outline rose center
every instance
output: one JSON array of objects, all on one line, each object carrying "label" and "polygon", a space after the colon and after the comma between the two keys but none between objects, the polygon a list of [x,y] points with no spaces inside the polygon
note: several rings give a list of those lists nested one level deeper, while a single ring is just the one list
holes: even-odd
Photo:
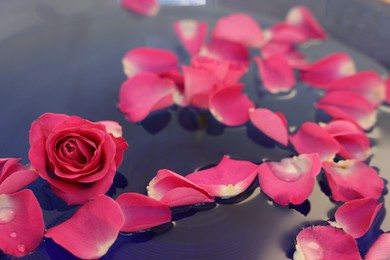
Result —
[{"label": "rose center", "polygon": [[76,162],[79,164],[83,164],[87,163],[87,159],[85,155],[81,152],[76,141],[71,139],[64,142],[62,146],[62,152],[65,158]]}]

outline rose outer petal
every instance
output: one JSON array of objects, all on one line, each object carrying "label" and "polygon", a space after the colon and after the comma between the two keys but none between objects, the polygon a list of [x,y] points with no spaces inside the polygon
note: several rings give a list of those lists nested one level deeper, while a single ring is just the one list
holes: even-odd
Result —
[{"label": "rose outer petal", "polygon": [[116,200],[123,212],[125,220],[123,227],[121,229],[122,232],[134,232],[154,227],[171,221],[171,211],[169,207],[154,199],[144,195],[136,193],[122,193]]},{"label": "rose outer petal", "polygon": [[289,145],[288,144],[288,135],[287,124],[285,124],[284,119],[276,113],[275,113],[270,110],[262,108],[258,108],[249,111],[249,116],[251,121],[259,130],[272,139],[280,143],[285,146]]},{"label": "rose outer petal", "polygon": [[384,233],[379,236],[379,237],[374,243],[369,250],[364,259],[367,260],[388,260],[390,255],[390,233]]},{"label": "rose outer petal", "polygon": [[42,212],[39,203],[31,190],[24,190],[7,195],[5,194],[0,194],[0,250],[9,255],[19,257],[27,255],[38,247],[43,237],[44,231],[44,222]]},{"label": "rose outer petal", "polygon": [[145,16],[153,16],[157,14],[159,10],[160,6],[158,1],[156,0],[121,0],[121,6],[126,9],[130,11],[132,11]]},{"label": "rose outer petal", "polygon": [[218,165],[214,167],[189,174],[186,178],[208,191],[213,197],[228,197],[235,196],[245,191],[249,187],[256,177],[258,165],[247,161],[236,160],[232,159],[225,155]]},{"label": "rose outer petal", "polygon": [[281,205],[287,205],[290,203],[297,205],[303,203],[311,194],[314,188],[315,178],[320,172],[321,168],[321,162],[318,154],[302,154],[298,156],[284,159],[279,162],[265,162],[261,164],[258,169],[258,173],[259,183],[262,190],[266,194],[277,203]]},{"label": "rose outer petal", "polygon": [[384,182],[373,168],[357,160],[344,160],[346,161],[330,162],[323,162],[322,166],[325,172],[332,195],[332,199],[336,201],[346,201],[370,197],[368,198],[378,199],[382,194],[384,187]]},{"label": "rose outer petal", "polygon": [[339,229],[329,226],[315,226],[306,228],[299,233],[296,238],[296,251],[293,258],[295,260],[334,260],[338,259],[349,260],[361,260],[361,258],[357,244],[353,237]]},{"label": "rose outer petal", "polygon": [[203,21],[198,21],[190,19],[177,20],[179,21],[174,22],[173,27],[175,32],[183,45],[187,51],[191,55],[197,55],[200,50],[204,44],[205,40],[207,36],[208,26],[207,22]]},{"label": "rose outer petal", "polygon": [[342,228],[345,232],[349,234],[355,238],[359,238],[366,234],[370,228],[381,208],[384,203],[378,203],[375,199],[371,198],[364,198],[362,199],[350,200],[338,208],[335,214],[335,219],[337,223],[337,226]]},{"label": "rose outer petal", "polygon": [[56,226],[47,230],[45,236],[53,239],[58,244],[63,247],[76,256],[85,259],[94,259],[99,258],[106,254],[108,250],[115,241],[124,223],[124,217],[120,207],[113,199],[104,195],[100,195],[93,200],[83,205],[71,218]]}]

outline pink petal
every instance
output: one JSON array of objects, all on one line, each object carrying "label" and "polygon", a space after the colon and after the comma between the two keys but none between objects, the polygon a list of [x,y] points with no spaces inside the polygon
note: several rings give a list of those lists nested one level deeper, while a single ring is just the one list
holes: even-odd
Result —
[{"label": "pink petal", "polygon": [[85,259],[94,259],[99,258],[106,254],[108,250],[115,241],[124,223],[124,217],[120,207],[113,199],[104,195],[100,195],[93,200],[83,205],[71,218],[56,226],[47,230],[45,236],[53,239],[58,244],[66,249],[75,256]]},{"label": "pink petal", "polygon": [[258,57],[254,58],[258,66],[258,71],[264,86],[269,92],[274,94],[282,92],[287,92],[291,90],[294,86],[296,82],[293,70],[284,55],[279,54],[275,54],[264,59]]},{"label": "pink petal", "polygon": [[353,60],[347,54],[343,53],[336,53],[327,56],[313,63],[308,65],[301,68],[300,69],[301,80],[311,86],[321,88],[326,88],[331,82],[355,74],[355,66]]},{"label": "pink petal", "polygon": [[319,100],[316,105],[316,109],[321,109],[332,117],[336,119],[342,119],[350,121],[355,123],[362,128],[366,130],[370,129],[375,124],[376,120],[376,112],[375,107],[362,97],[359,95],[354,93],[337,91],[328,93]]},{"label": "pink petal", "polygon": [[168,170],[159,170],[156,176],[149,183],[147,188],[148,192],[148,196],[161,202],[171,207],[188,205],[193,204],[207,202],[213,202],[212,196],[204,189],[189,180],[178,174]]},{"label": "pink petal", "polygon": [[102,121],[96,122],[102,124],[105,126],[107,132],[110,133],[115,137],[121,137],[123,133],[121,125],[117,122],[115,121],[105,120],[107,121]]},{"label": "pink petal", "polygon": [[245,65],[249,65],[249,53],[245,46],[239,43],[232,42],[218,39],[212,39],[207,45],[202,48],[200,55],[216,59],[221,60],[227,61],[235,63],[241,63]]},{"label": "pink petal", "polygon": [[366,255],[364,259],[367,260],[388,260],[390,255],[390,233],[384,233],[379,236],[379,237],[371,247]]},{"label": "pink petal", "polygon": [[212,96],[211,96],[209,105],[210,107],[210,111],[217,120],[222,123],[228,126],[236,126],[241,125],[249,121],[249,117],[248,110],[255,107],[254,103],[244,94],[242,92],[244,85],[237,85],[223,88],[219,90]]},{"label": "pink petal", "polygon": [[31,190],[24,190],[8,195],[4,194],[0,194],[0,249],[6,254],[18,257],[24,256],[35,250],[41,242],[44,232],[44,223],[41,209],[39,203]]},{"label": "pink petal", "polygon": [[303,6],[296,6],[291,9],[288,13],[286,19],[286,23],[293,25],[300,29],[307,39],[314,39],[323,40],[326,38],[326,34],[323,28],[319,24],[313,15],[310,10]]},{"label": "pink petal", "polygon": [[182,20],[179,20],[174,23],[173,26],[174,29],[181,42],[189,54],[195,55],[199,52],[203,45],[207,36],[208,26],[207,22],[202,21],[198,21],[190,19],[186,19]]},{"label": "pink petal", "polygon": [[385,82],[386,88],[386,101],[389,105],[390,103],[390,78],[389,76]]},{"label": "pink petal", "polygon": [[321,168],[321,162],[318,154],[303,154],[290,158],[286,158],[278,162],[265,162],[260,165],[258,171],[259,183],[262,190],[266,194],[276,202],[281,205],[288,205],[289,203],[296,204],[301,204],[310,196],[314,188],[315,178],[320,172]]},{"label": "pink petal", "polygon": [[146,118],[150,112],[171,106],[173,103],[173,90],[174,86],[172,81],[163,79],[156,75],[151,73],[144,72],[138,74],[135,76],[126,80],[121,86],[119,94],[119,104],[118,106],[121,112],[125,114],[126,119],[132,122],[137,122]]},{"label": "pink petal", "polygon": [[332,194],[332,199],[336,201],[346,201],[370,197],[368,198],[378,199],[382,194],[384,187],[384,182],[373,168],[357,160],[344,160],[346,161],[330,162],[323,162],[323,166]]},{"label": "pink petal", "polygon": [[378,203],[375,199],[371,198],[363,198],[349,201],[339,207],[335,213],[335,219],[337,223],[337,226],[342,228],[345,232],[349,234],[355,238],[359,238],[365,235],[370,228],[381,208],[384,203]]},{"label": "pink petal", "polygon": [[186,178],[208,191],[213,197],[230,197],[235,196],[243,192],[249,187],[256,177],[258,166],[250,162],[231,159],[225,155],[218,165],[214,167],[189,174]]},{"label": "pink petal", "polygon": [[305,122],[300,128],[294,135],[290,136],[290,140],[296,150],[299,154],[306,153],[318,153],[322,161],[332,160],[339,151],[339,145],[335,139],[317,124],[312,122]]},{"label": "pink petal", "polygon": [[329,226],[315,226],[306,228],[299,233],[296,238],[297,243],[296,246],[296,251],[294,254],[294,259],[321,260],[360,260],[362,259],[356,242],[351,236],[339,229]]},{"label": "pink petal", "polygon": [[250,16],[244,13],[236,13],[220,18],[217,22],[212,33],[212,38],[224,40],[239,43],[244,45],[248,47],[258,48],[262,45],[264,41],[264,37],[261,29],[256,20],[255,20]]},{"label": "pink petal", "polygon": [[257,108],[259,109],[250,110],[249,115],[251,122],[262,132],[269,137],[285,146],[289,145],[288,144],[288,132],[287,127],[283,119],[277,114],[267,109]]},{"label": "pink petal", "polygon": [[18,163],[21,159],[13,158],[0,158],[0,194],[10,194],[22,189],[33,182],[38,178],[38,174],[27,166],[22,165]]},{"label": "pink petal", "polygon": [[380,105],[385,99],[386,92],[385,87],[385,83],[377,73],[373,71],[366,71],[362,72],[359,72],[353,75],[331,82],[326,88],[328,92],[335,91],[348,91],[356,93],[361,95],[369,101],[372,105],[376,107]]},{"label": "pink petal", "polygon": [[123,227],[121,229],[122,232],[134,232],[154,227],[171,221],[171,211],[168,206],[165,205],[158,201],[147,196],[136,193],[122,193],[116,200],[123,212],[125,220]]},{"label": "pink petal", "polygon": [[130,11],[132,11],[142,15],[149,16],[154,16],[158,13],[160,6],[158,1],[156,0],[121,0],[121,6],[126,9]]},{"label": "pink petal", "polygon": [[327,124],[321,125],[331,136],[336,137],[341,135],[354,134],[362,134],[364,133],[360,127],[349,121],[345,120],[334,120]]},{"label": "pink petal", "polygon": [[290,65],[294,68],[299,68],[308,64],[303,54],[299,52],[293,44],[285,42],[281,42],[271,41],[264,45],[261,49],[261,55],[265,58],[272,56],[275,54],[282,54],[287,60]]},{"label": "pink petal", "polygon": [[273,42],[297,43],[301,43],[305,41],[307,39],[305,33],[299,28],[297,26],[286,23],[277,23],[272,26],[269,30],[271,34],[271,38]]},{"label": "pink petal", "polygon": [[157,74],[162,74],[180,70],[179,69],[179,63],[176,54],[170,51],[161,49],[144,47],[140,47],[131,50],[124,55],[122,61],[124,72],[128,77],[132,77],[138,73],[143,72],[151,72]]}]

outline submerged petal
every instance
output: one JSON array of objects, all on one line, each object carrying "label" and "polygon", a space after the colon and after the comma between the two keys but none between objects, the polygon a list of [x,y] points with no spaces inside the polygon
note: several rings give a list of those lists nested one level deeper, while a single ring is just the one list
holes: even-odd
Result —
[{"label": "submerged petal", "polygon": [[179,20],[174,23],[173,27],[182,44],[190,55],[196,55],[200,50],[204,44],[205,40],[207,36],[208,26],[207,22],[203,21],[199,21],[190,19],[182,19],[184,20]]},{"label": "submerged petal", "polygon": [[287,15],[286,19],[286,23],[295,26],[301,30],[308,40],[310,39],[323,40],[326,38],[326,34],[324,30],[320,25],[309,9],[303,6],[297,6],[290,9]]},{"label": "submerged petal", "polygon": [[132,11],[142,15],[149,16],[153,16],[157,14],[159,10],[160,6],[158,0],[121,0],[121,6],[126,9],[130,11]]},{"label": "submerged petal", "polygon": [[367,260],[388,260],[390,255],[390,233],[384,233],[379,236],[379,237],[371,247],[366,255],[364,259]]}]

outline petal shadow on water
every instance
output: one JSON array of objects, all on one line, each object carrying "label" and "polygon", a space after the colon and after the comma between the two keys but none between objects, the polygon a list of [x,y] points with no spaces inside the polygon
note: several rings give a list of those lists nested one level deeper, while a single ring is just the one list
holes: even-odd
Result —
[{"label": "petal shadow on water", "polygon": [[169,123],[171,118],[171,114],[170,111],[166,110],[157,111],[153,112],[145,119],[140,123],[143,128],[149,133],[154,135],[160,132],[165,129],[165,128]]}]

